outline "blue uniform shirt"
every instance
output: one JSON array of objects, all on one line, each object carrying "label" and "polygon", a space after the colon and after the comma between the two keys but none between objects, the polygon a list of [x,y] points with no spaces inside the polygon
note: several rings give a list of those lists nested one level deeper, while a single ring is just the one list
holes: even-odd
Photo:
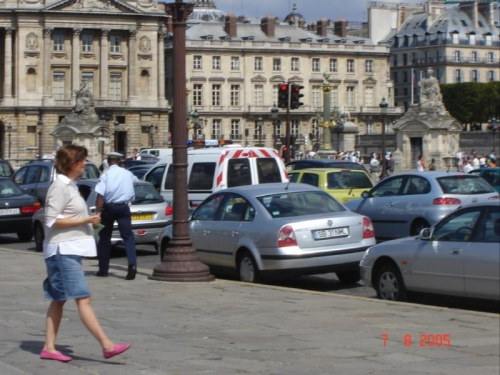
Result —
[{"label": "blue uniform shirt", "polygon": [[104,203],[113,203],[132,202],[135,197],[134,187],[138,182],[137,177],[127,170],[117,165],[112,165],[101,177],[95,188],[96,192],[104,197]]}]

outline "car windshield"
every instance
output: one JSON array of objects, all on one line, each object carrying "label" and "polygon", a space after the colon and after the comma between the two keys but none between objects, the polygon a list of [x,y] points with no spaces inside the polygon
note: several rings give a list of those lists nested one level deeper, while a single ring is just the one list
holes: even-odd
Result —
[{"label": "car windshield", "polygon": [[95,165],[91,164],[86,164],[85,167],[85,172],[78,178],[85,179],[92,179],[99,178],[100,174],[99,171]]},{"label": "car windshield", "polygon": [[475,176],[467,175],[459,175],[455,176],[450,176],[438,178],[437,180],[442,189],[444,194],[462,194],[466,195],[479,194],[491,193],[496,192],[491,185],[490,185],[484,180]]},{"label": "car windshield", "polygon": [[354,172],[348,171],[341,171],[343,172],[328,173],[327,180],[327,184],[329,189],[369,189],[373,187],[373,185],[367,175],[363,173]]},{"label": "car windshield", "polygon": [[0,177],[10,177],[12,174],[12,170],[7,162],[0,161]]},{"label": "car windshield", "polygon": [[157,192],[153,185],[147,184],[141,184],[135,186],[135,198],[132,204],[136,205],[137,204],[144,204],[157,203],[164,202],[164,198]]},{"label": "car windshield", "polygon": [[332,197],[330,195],[323,192],[311,191],[305,191],[301,192],[292,192],[261,196],[257,198],[270,214],[274,218],[293,217],[320,214],[345,211],[345,208]]},{"label": "car windshield", "polygon": [[22,195],[23,193],[12,181],[8,180],[4,180],[0,181],[0,197],[3,198]]}]

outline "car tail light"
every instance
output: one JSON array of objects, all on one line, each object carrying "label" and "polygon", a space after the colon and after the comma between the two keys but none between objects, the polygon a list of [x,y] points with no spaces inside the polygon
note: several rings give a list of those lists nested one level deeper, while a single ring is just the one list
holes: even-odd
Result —
[{"label": "car tail light", "polygon": [[165,214],[166,216],[170,216],[173,215],[173,207],[171,205],[167,205],[167,207],[165,209]]},{"label": "car tail light", "polygon": [[375,236],[374,228],[372,223],[370,219],[367,217],[363,217],[363,239],[374,238]]},{"label": "car tail light", "polygon": [[461,201],[459,199],[455,198],[446,198],[440,197],[442,198],[435,198],[433,201],[433,205],[457,205],[461,204]]},{"label": "car tail light", "polygon": [[278,247],[298,246],[297,245],[297,243],[294,231],[292,227],[288,225],[282,227],[279,233],[278,242]]},{"label": "car tail light", "polygon": [[142,235],[141,236],[146,234],[147,232],[144,230],[138,230],[137,233],[138,235]]},{"label": "car tail light", "polygon": [[489,200],[493,200],[500,199],[500,198],[497,194],[496,196],[493,196],[489,198]]},{"label": "car tail light", "polygon": [[33,214],[37,212],[41,208],[41,204],[38,202],[37,202],[32,205],[26,206],[22,206],[21,209],[21,213],[24,214]]}]

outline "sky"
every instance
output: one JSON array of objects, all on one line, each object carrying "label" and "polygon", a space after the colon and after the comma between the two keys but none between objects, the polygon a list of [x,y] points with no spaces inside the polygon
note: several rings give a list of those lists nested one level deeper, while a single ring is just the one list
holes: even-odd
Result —
[{"label": "sky", "polygon": [[[234,13],[237,15],[245,15],[253,17],[262,17],[266,15],[271,15],[276,16],[282,19],[293,9],[293,4],[296,3],[298,12],[308,21],[313,21],[318,20],[322,17],[328,19],[335,20],[340,17],[350,21],[367,21],[367,5],[370,0],[215,0],[216,7],[226,13]],[[413,4],[423,3],[425,0],[405,0],[404,3]],[[388,2],[397,3],[403,1],[393,0],[385,0],[382,2]]]}]

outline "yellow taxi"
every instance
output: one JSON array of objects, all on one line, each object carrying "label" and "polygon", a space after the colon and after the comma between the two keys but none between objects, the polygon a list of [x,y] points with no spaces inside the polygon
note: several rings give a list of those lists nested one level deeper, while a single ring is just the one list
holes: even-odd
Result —
[{"label": "yellow taxi", "polygon": [[370,189],[374,186],[368,174],[362,170],[357,170],[333,168],[312,168],[310,169],[294,170],[289,172],[290,182],[303,183],[309,184],[318,187],[331,195],[339,201],[344,203],[352,199],[361,197],[361,193]]}]

